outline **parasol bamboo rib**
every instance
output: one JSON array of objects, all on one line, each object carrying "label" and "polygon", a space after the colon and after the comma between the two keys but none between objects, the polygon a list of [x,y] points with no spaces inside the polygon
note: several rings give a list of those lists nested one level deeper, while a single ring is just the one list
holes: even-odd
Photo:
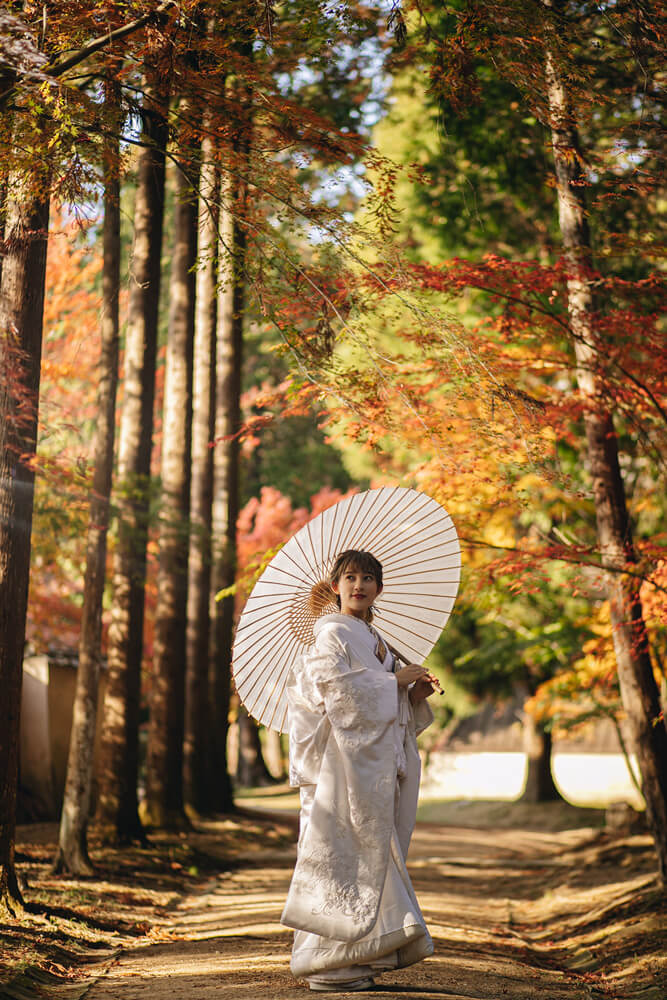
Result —
[{"label": "parasol bamboo rib", "polygon": [[248,711],[264,724],[283,730],[287,717],[286,687],[293,664],[313,645],[313,627],[320,615],[336,609],[324,590],[320,602],[311,602],[313,587],[326,582],[337,554],[350,549],[361,549],[373,553],[383,565],[385,589],[376,602],[379,630],[401,659],[423,659],[431,649],[452,609],[460,577],[460,550],[454,524],[445,510],[428,495],[400,487],[386,487],[347,497],[306,524],[280,550],[255,584],[238,626],[233,652],[233,669],[237,690]]}]

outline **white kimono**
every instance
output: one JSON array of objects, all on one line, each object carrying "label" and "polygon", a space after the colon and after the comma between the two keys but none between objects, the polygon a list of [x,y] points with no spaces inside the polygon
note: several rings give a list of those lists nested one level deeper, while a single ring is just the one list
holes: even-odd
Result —
[{"label": "white kimono", "polygon": [[411,885],[405,862],[415,820],[420,774],[416,735],[434,719],[426,700],[412,708],[406,688],[399,688],[392,670],[393,658],[388,652],[382,664],[376,654],[377,640],[365,623],[349,615],[333,614],[320,618],[315,626],[315,647],[295,664],[288,682],[290,783],[300,787],[301,817],[297,861],[281,922],[295,929],[291,966],[293,975],[314,982],[344,982],[413,963],[433,953],[433,945]]}]

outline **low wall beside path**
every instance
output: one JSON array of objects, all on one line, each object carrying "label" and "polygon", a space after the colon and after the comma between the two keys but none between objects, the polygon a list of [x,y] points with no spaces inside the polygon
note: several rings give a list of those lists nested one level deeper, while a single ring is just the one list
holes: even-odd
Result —
[{"label": "low wall beside path", "polygon": [[[19,822],[59,820],[64,791],[77,671],[77,657],[75,652],[59,651],[51,653],[28,656],[24,658],[20,729],[20,763],[18,801]],[[99,704],[103,703],[106,678],[103,671],[100,677]],[[99,742],[102,714],[98,712],[96,746]]]},{"label": "low wall beside path", "polygon": [[[462,799],[518,799],[524,787],[527,762],[524,752],[435,750],[430,753],[422,777],[421,794],[423,798]],[[631,780],[624,757],[621,753],[572,752],[555,752],[552,757],[553,776],[561,794],[574,805],[604,807],[614,802],[624,801],[638,809],[644,806]],[[637,767],[635,757],[631,755],[633,767]]]}]

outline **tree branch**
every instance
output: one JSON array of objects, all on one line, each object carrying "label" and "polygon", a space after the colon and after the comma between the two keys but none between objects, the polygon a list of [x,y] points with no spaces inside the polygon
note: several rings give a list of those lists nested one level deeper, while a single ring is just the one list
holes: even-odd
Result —
[{"label": "tree branch", "polygon": [[[85,43],[81,48],[67,55],[62,55],[41,68],[41,73],[46,76],[55,79],[90,56],[114,42],[126,37],[140,29],[150,22],[161,21],[165,20],[171,8],[177,8],[176,0],[165,0],[152,11],[121,26]],[[0,94],[0,109],[6,102],[19,88],[19,84],[15,83]]]},{"label": "tree branch", "polygon": [[88,42],[78,50],[67,56],[63,56],[44,67],[43,72],[53,77],[57,77],[114,41],[121,39],[133,33],[152,21],[161,21],[165,19],[170,9],[177,6],[175,0],[166,0],[152,11],[124,25]]},{"label": "tree branch", "polygon": [[667,594],[667,588],[643,573],[631,570],[627,566],[621,567],[606,566],[600,563],[585,559],[576,554],[570,555],[563,552],[541,552],[537,550],[529,550],[516,546],[494,544],[481,539],[476,539],[459,535],[460,542],[475,548],[483,548],[516,553],[534,559],[549,561],[560,561],[584,567],[588,567],[596,570],[603,574],[607,573],[631,577],[648,584],[656,590]]}]

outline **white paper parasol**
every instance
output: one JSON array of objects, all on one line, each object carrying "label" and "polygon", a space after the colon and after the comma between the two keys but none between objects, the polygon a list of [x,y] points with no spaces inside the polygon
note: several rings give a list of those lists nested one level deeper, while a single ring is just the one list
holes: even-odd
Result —
[{"label": "white paper parasol", "polygon": [[233,671],[238,694],[250,715],[269,728],[285,731],[287,718],[286,683],[292,663],[314,643],[313,626],[318,616],[339,610],[335,604],[326,604],[316,613],[312,610],[311,588],[327,578],[337,555],[348,549],[361,549],[371,553],[382,563],[384,588],[374,605],[378,615],[374,623],[401,656],[412,662],[422,662],[434,646],[452,610],[460,579],[460,548],[455,526],[444,508],[429,496],[411,489],[385,487],[353,495],[332,506],[304,526],[278,552],[255,585],[239,621],[233,652]]}]

